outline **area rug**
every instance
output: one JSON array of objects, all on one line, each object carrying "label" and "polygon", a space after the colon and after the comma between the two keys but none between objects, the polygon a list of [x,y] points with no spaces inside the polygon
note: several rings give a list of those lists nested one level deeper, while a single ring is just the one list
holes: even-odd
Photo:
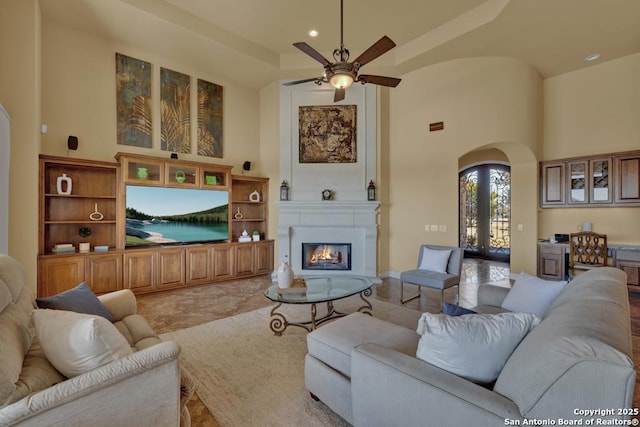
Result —
[{"label": "area rug", "polygon": [[[163,334],[161,339],[174,341],[182,347],[181,359],[196,381],[196,393],[222,427],[233,426],[349,426],[346,422],[322,403],[312,400],[304,385],[304,357],[306,353],[306,331],[301,328],[289,326],[281,336],[275,336],[269,327],[271,306],[261,309],[189,328]],[[415,329],[420,312],[377,300],[372,300],[373,316]],[[289,320],[301,320],[309,317],[309,306],[290,305],[279,308]],[[363,303],[357,296],[336,302],[337,309],[354,312]]]}]

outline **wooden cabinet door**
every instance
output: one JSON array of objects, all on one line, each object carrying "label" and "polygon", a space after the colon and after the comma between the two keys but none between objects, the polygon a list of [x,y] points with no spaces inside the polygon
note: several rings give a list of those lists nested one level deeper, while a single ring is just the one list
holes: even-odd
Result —
[{"label": "wooden cabinet door", "polygon": [[234,246],[230,245],[217,245],[212,250],[212,276],[213,280],[223,280],[232,278],[234,272],[233,268],[234,260]]},{"label": "wooden cabinet door", "polygon": [[541,164],[541,183],[540,181],[541,198],[540,202],[542,206],[564,205],[566,203],[565,194],[565,189],[566,185],[565,180],[565,162],[549,162]]},{"label": "wooden cabinet door", "polygon": [[157,261],[158,257],[156,249],[147,251],[129,251],[124,254],[124,287],[135,292],[142,292],[155,290],[157,287]]},{"label": "wooden cabinet door", "polygon": [[45,297],[51,296],[72,288],[84,281],[85,275],[85,265],[84,256],[67,256],[61,255],[41,259],[38,261],[39,267],[39,274],[38,297]]},{"label": "wooden cabinet door", "polygon": [[538,244],[538,277],[551,280],[563,280],[565,275],[565,259],[566,245],[548,244]]},{"label": "wooden cabinet door", "polygon": [[186,284],[191,285],[207,283],[212,280],[211,269],[211,260],[210,249],[206,247],[194,247],[192,248],[187,248],[186,255]]},{"label": "wooden cabinet door", "polygon": [[571,161],[567,163],[567,203],[572,205],[589,204],[589,162],[585,160],[581,161]]},{"label": "wooden cabinet door", "polygon": [[263,242],[255,244],[255,274],[270,274],[273,270],[273,252],[274,254],[273,246],[273,242]]},{"label": "wooden cabinet door", "polygon": [[122,254],[112,254],[96,255],[86,256],[85,263],[85,280],[95,294],[100,294],[110,292],[122,289]]},{"label": "wooden cabinet door", "polygon": [[588,185],[589,191],[589,202],[592,204],[610,204],[613,200],[613,183],[612,162],[611,158],[602,158],[589,160],[589,181]]},{"label": "wooden cabinet door", "polygon": [[615,157],[615,179],[616,183],[615,188],[615,203],[625,204],[630,203],[640,204],[640,154],[624,156]]},{"label": "wooden cabinet door", "polygon": [[159,278],[158,285],[161,288],[176,287],[184,286],[185,282],[185,249],[163,249],[159,251]]},{"label": "wooden cabinet door", "polygon": [[627,284],[629,285],[640,286],[640,251],[619,249],[615,251],[615,256],[614,265],[618,268],[622,269],[627,275]]},{"label": "wooden cabinet door", "polygon": [[254,257],[255,245],[251,243],[245,244],[240,244],[236,246],[235,263],[235,275],[238,277],[253,275],[254,273]]}]

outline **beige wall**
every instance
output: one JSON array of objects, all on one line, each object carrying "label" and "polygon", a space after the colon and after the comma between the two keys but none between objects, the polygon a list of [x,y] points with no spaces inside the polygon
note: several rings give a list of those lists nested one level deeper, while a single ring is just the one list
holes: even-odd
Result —
[{"label": "beige wall", "polygon": [[[542,81],[537,72],[528,65],[520,61],[506,58],[476,58],[452,61],[428,67],[403,76],[402,84],[390,92],[390,134],[388,150],[383,146],[382,151],[390,153],[381,161],[389,163],[382,180],[389,183],[389,199],[382,204],[389,212],[389,270],[392,274],[415,267],[418,246],[423,243],[458,245],[458,172],[459,158],[474,150],[495,148],[501,150],[510,161],[512,174],[512,224],[523,224],[523,232],[513,231],[511,269],[516,272],[523,270],[535,273],[536,212],[537,200],[536,179],[537,157],[541,128]],[[446,225],[447,232],[424,232],[426,224]],[[444,120],[444,130],[430,133],[427,124]]]},{"label": "beige wall", "polygon": [[[544,80],[544,137],[542,159],[546,160],[640,149],[640,53]],[[640,208],[594,208],[573,208],[541,209],[539,213],[539,237],[547,237],[553,233],[569,233],[577,231],[578,224],[587,221],[593,222],[593,231],[607,234],[610,243],[640,244]]]},{"label": "beige wall", "polygon": [[11,117],[11,121],[9,213],[9,254],[19,260],[27,270],[27,283],[34,292],[36,288],[36,265],[38,226],[37,220],[38,168],[37,158],[40,146],[40,15],[38,0],[0,0],[0,54],[2,58],[0,69],[0,101]]},{"label": "beige wall", "polygon": [[[79,137],[79,149],[68,154],[73,157],[112,161],[115,153],[121,151],[168,157],[168,152],[160,150],[159,87],[160,66],[192,76],[192,108],[195,101],[196,79],[198,78],[224,86],[224,108],[223,159],[212,158],[190,154],[179,154],[180,158],[235,166],[233,173],[242,173],[241,165],[246,159],[256,166],[250,173],[260,174],[259,149],[259,91],[232,84],[216,75],[215,69],[196,69],[192,65],[136,48],[60,26],[47,21],[43,26],[42,121],[48,125],[49,131],[42,139],[42,152],[46,154],[67,156],[66,140],[70,134]],[[152,63],[152,88],[154,123],[153,148],[149,149],[119,145],[116,141],[116,113],[115,56],[116,52]],[[196,115],[192,113],[192,124],[195,125]]]}]

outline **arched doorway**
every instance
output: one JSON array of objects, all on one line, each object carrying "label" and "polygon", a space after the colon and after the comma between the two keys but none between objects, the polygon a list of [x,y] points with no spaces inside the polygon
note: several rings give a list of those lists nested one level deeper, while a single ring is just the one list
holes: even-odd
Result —
[{"label": "arched doorway", "polygon": [[511,214],[511,181],[510,166],[501,164],[492,163],[472,166],[460,172],[459,177],[459,216],[460,220],[459,229],[459,244],[465,251],[465,257],[477,257],[508,262],[510,258]]}]

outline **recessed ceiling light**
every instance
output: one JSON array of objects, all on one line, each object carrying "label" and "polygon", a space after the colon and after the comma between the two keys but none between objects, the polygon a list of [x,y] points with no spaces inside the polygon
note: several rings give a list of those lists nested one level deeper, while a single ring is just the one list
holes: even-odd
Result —
[{"label": "recessed ceiling light", "polygon": [[313,29],[311,30],[310,30],[308,34],[309,34],[310,37],[317,37],[318,35],[318,31],[314,29]]},{"label": "recessed ceiling light", "polygon": [[591,54],[585,57],[585,61],[592,61],[596,60],[600,58],[600,54],[596,53],[592,54]]}]

